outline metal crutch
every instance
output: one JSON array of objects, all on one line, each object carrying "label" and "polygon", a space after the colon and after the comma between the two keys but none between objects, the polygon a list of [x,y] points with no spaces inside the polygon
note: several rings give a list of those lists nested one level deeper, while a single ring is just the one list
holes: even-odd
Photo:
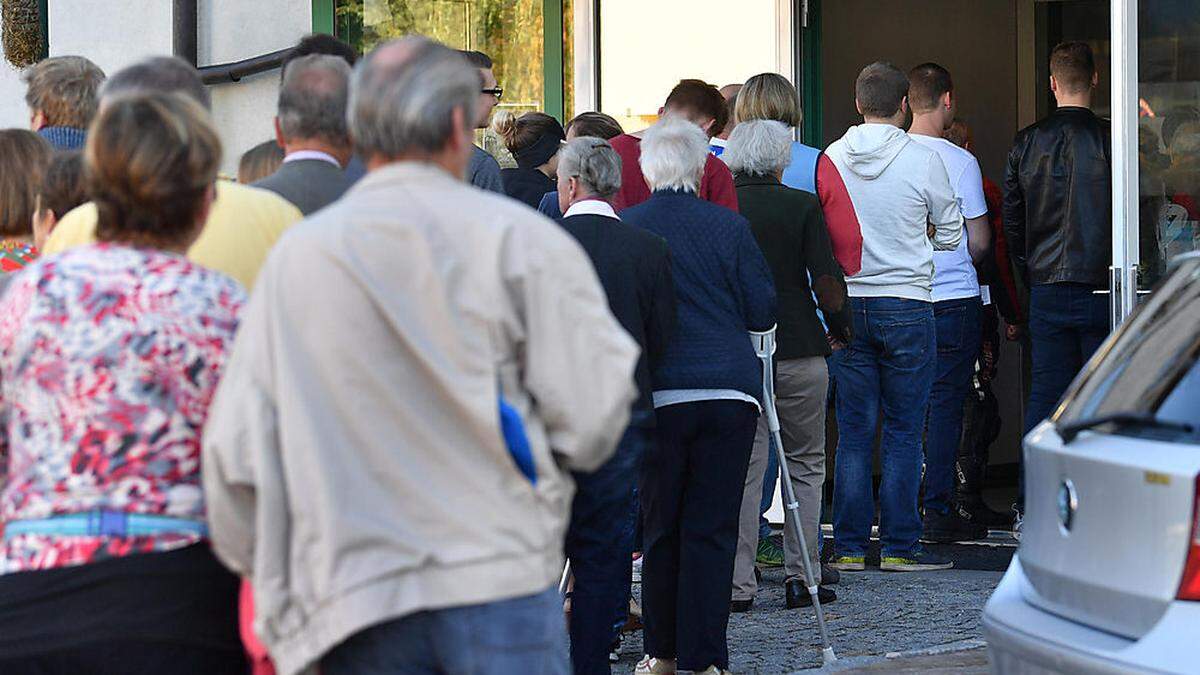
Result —
[{"label": "metal crutch", "polygon": [[776,348],[775,337],[776,328],[772,327],[768,332],[750,332],[752,344],[763,365],[763,379],[764,405],[768,426],[782,472],[783,493],[786,501],[785,507],[791,514],[791,523],[800,546],[806,585],[814,607],[819,631],[823,647],[822,651],[823,663],[829,665],[837,660],[829,636],[819,597],[819,573],[815,574],[800,519],[799,509],[782,440],[775,402],[773,356]]}]

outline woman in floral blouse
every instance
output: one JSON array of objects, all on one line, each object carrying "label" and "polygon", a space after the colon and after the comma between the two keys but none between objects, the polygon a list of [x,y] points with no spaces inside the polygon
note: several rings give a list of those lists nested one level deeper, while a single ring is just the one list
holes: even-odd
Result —
[{"label": "woman in floral blouse", "polygon": [[53,150],[46,140],[31,131],[16,129],[0,130],[0,289],[10,274],[23,268],[37,257],[37,250],[33,242],[32,221],[37,196],[45,169],[50,161]]},{"label": "woman in floral blouse", "polygon": [[233,336],[245,294],[235,281],[189,262],[183,254],[199,233],[213,197],[221,145],[202,108],[176,95],[148,94],[109,101],[93,125],[85,153],[89,187],[99,213],[96,244],[37,261],[16,275],[0,305],[0,524],[0,673],[241,673],[246,669],[236,630],[237,579],[219,565],[208,546],[204,496],[200,484],[200,433]]}]

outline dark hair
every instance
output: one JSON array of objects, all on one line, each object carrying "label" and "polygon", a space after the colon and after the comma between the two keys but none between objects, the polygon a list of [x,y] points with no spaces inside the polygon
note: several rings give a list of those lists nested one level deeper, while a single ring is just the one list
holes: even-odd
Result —
[{"label": "dark hair", "polygon": [[949,128],[944,131],[944,139],[966,150],[966,146],[972,142],[972,131],[968,123],[961,118],[956,117]]},{"label": "dark hair", "polygon": [[66,213],[88,201],[84,178],[83,154],[79,151],[64,151],[55,153],[45,171],[39,193],[41,201],[41,208],[51,211],[60,220]]},{"label": "dark hair", "polygon": [[664,104],[665,109],[682,112],[685,116],[696,115],[715,120],[707,132],[711,137],[721,133],[729,120],[728,109],[724,98],[716,87],[699,79],[683,79],[671,91]]},{"label": "dark hair", "polygon": [[518,117],[504,110],[493,119],[493,129],[502,139],[519,166],[523,168],[536,168],[548,162],[557,152],[561,143],[565,138],[565,133],[561,124],[552,116],[539,112],[528,112]]},{"label": "dark hair", "polygon": [[861,113],[865,116],[884,118],[892,117],[900,110],[902,102],[909,89],[909,82],[904,73],[890,63],[879,61],[866,66],[857,77],[855,85],[855,94]]},{"label": "dark hair", "polygon": [[604,113],[598,112],[583,112],[576,116],[568,122],[565,128],[565,132],[570,133],[573,129],[576,137],[594,137],[609,140],[624,133],[620,123],[614,118]]},{"label": "dark hair", "polygon": [[211,97],[196,68],[179,58],[160,56],[149,58],[120,70],[107,80],[101,90],[101,98],[105,98],[132,93],[177,93],[189,97],[207,110],[211,110]]},{"label": "dark hair", "polygon": [[244,153],[239,161],[238,176],[238,182],[244,184],[250,184],[275,173],[281,165],[285,155],[283,148],[279,146],[276,140],[272,139],[254,146]]},{"label": "dark hair", "polygon": [[951,76],[948,70],[938,64],[930,62],[919,65],[912,69],[908,75],[909,86],[908,95],[910,108],[915,112],[923,113],[932,111],[936,109],[942,96],[953,91],[953,84]]},{"label": "dark hair", "polygon": [[315,33],[304,36],[283,58],[281,65],[281,80],[291,62],[298,58],[311,55],[326,55],[335,56],[343,59],[351,66],[355,65],[359,57],[355,49],[347,43],[331,35],[323,33]]},{"label": "dark hair", "polygon": [[21,129],[0,129],[0,236],[7,237],[28,236],[31,231],[37,191],[53,151],[49,143],[36,133]]},{"label": "dark hair", "polygon": [[197,218],[207,192],[214,185],[221,156],[220,142],[206,112],[192,100],[179,94],[148,93],[121,97],[104,105],[89,133],[85,153],[87,185],[98,212],[96,238],[100,240],[163,248],[187,243],[196,234]]},{"label": "dark hair", "polygon": [[1075,41],[1061,43],[1054,48],[1050,57],[1050,72],[1057,82],[1060,89],[1065,93],[1071,94],[1084,92],[1090,89],[1096,70],[1093,52],[1091,48],[1087,43]]},{"label": "dark hair", "polygon": [[494,67],[493,60],[486,54],[480,51],[462,50],[458,50],[461,55],[474,67],[478,69],[490,69]]}]

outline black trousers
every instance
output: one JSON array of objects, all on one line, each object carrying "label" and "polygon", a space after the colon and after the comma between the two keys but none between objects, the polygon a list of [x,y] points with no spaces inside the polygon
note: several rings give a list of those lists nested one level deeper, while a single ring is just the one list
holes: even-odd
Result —
[{"label": "black trousers", "polygon": [[713,666],[728,669],[727,627],[742,494],[759,412],[753,404],[734,400],[711,400],[665,406],[657,410],[657,444],[649,448],[644,462],[640,489],[644,535],[643,592],[644,644],[647,655],[660,658],[676,658],[678,669],[701,671]]}]

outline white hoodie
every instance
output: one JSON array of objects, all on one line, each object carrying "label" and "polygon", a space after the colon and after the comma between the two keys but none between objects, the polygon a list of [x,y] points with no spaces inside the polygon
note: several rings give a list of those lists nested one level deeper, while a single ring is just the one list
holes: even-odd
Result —
[{"label": "white hoodie", "polygon": [[[934,250],[954,250],[962,239],[963,221],[942,160],[935,151],[915,142],[902,130],[892,125],[872,123],[851,127],[843,137],[828,147],[826,154],[836,166],[849,194],[862,236],[863,245],[861,271],[846,279],[850,297],[892,297],[931,302]],[[934,229],[932,241],[927,232],[930,226]]]}]

